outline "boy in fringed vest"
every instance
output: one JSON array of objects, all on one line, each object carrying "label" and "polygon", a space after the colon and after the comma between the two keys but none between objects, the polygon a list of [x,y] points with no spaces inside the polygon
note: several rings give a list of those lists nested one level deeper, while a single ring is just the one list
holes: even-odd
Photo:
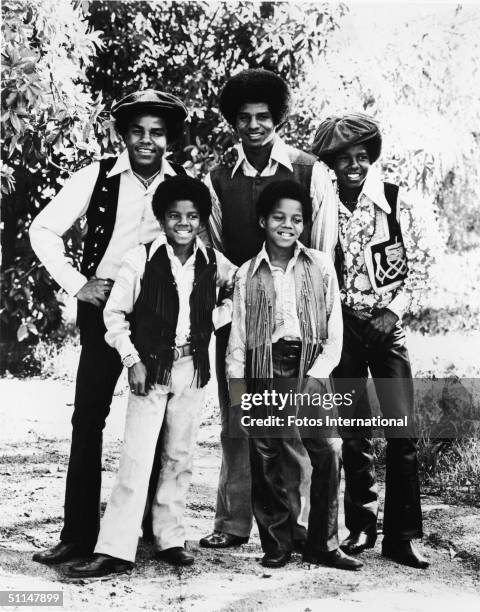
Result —
[{"label": "boy in fringed vest", "polygon": [[127,571],[133,567],[156,445],[162,425],[162,465],[152,509],[154,542],[157,558],[175,565],[191,565],[195,559],[184,549],[185,535],[183,516],[192,467],[192,461],[210,369],[208,349],[212,330],[229,322],[231,318],[231,300],[226,298],[220,307],[215,307],[218,287],[231,287],[236,268],[219,252],[205,247],[197,235],[212,210],[209,190],[200,180],[178,175],[161,183],[152,198],[153,212],[165,230],[149,245],[142,245],[130,251],[126,256],[105,308],[106,340],[127,362],[130,394],[126,418],[125,437],[116,481],[102,523],[93,560],[71,567],[70,576],[91,577]]},{"label": "boy in fringed vest", "polygon": [[[342,324],[340,298],[334,267],[328,254],[304,247],[298,239],[311,217],[311,202],[307,191],[297,182],[290,180],[272,182],[261,192],[257,207],[259,222],[265,233],[265,242],[259,254],[240,267],[235,282],[232,326],[227,355],[227,374],[230,379],[244,379],[250,389],[260,382],[281,378],[297,378],[300,391],[307,394],[322,394],[324,389],[321,379],[327,379],[340,358],[342,341]],[[287,488],[299,483],[289,483],[285,468],[285,459],[291,445],[291,439],[251,436],[250,453],[252,476],[252,503],[264,553],[262,564],[267,567],[282,567],[287,563],[294,548],[290,503]],[[304,556],[304,561],[345,569],[360,569],[362,563],[347,556],[338,548],[338,498],[340,459],[340,440],[317,436],[302,440],[313,466],[308,533]]]}]

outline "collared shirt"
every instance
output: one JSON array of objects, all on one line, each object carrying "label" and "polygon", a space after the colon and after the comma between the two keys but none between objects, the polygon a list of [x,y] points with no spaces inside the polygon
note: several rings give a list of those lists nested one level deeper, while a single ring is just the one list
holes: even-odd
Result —
[{"label": "collared shirt", "polygon": [[[105,337],[106,342],[118,351],[122,359],[128,355],[137,355],[136,350],[130,338],[130,325],[126,318],[132,311],[140,293],[141,285],[147,259],[145,246],[137,246],[126,254],[122,261],[121,266],[104,310],[104,320],[107,330]],[[190,309],[189,300],[193,287],[196,250],[200,249],[208,260],[206,248],[200,239],[196,238],[193,253],[183,265],[175,255],[173,249],[168,243],[163,232],[155,240],[152,244],[149,252],[149,261],[161,244],[166,244],[167,252],[176,284],[179,298],[179,310],[176,331],[175,346],[181,346],[188,342],[190,334]],[[229,287],[233,286],[233,280],[236,269],[221,253],[215,251],[217,263],[217,287],[224,286]],[[230,322],[232,306],[231,299],[226,299],[219,307],[215,308],[212,314],[213,326],[217,329]]]},{"label": "collared shirt", "polygon": [[[329,253],[333,259],[335,245],[338,233],[338,203],[327,166],[322,162],[315,162],[312,169],[310,189],[310,194],[312,201],[312,218],[311,247]],[[267,166],[259,173],[248,161],[241,143],[234,146],[238,156],[237,161],[233,167],[231,177],[240,170],[247,177],[270,177],[276,174],[279,164],[293,173],[293,169],[288,152],[288,147],[280,137],[276,135]],[[210,191],[212,199],[212,212],[209,219],[209,229],[212,245],[220,251],[224,251],[222,232],[222,207],[211,181],[210,173],[206,175],[205,182]]]},{"label": "collared shirt", "polygon": [[[327,338],[324,343],[322,351],[306,375],[321,379],[327,379],[340,360],[343,337],[343,327],[340,297],[335,270],[330,257],[326,254],[306,247],[297,241],[294,255],[288,263],[285,271],[271,265],[265,245],[257,256],[254,269],[257,269],[262,261],[266,261],[272,272],[276,294],[275,307],[275,326],[271,341],[276,343],[281,337],[300,338],[300,328],[296,308],[297,297],[295,292],[294,269],[301,251],[316,265],[320,267],[324,280],[324,287],[327,317]],[[246,262],[238,271],[235,281],[232,322],[226,360],[226,370],[228,378],[245,378],[246,311],[246,283],[250,262]]]},{"label": "collared shirt", "polygon": [[[88,279],[77,270],[66,256],[62,237],[87,211],[96,181],[98,177],[100,164],[96,162],[74,173],[48,205],[37,216],[30,226],[30,238],[33,249],[50,274],[66,292],[73,296],[77,294]],[[120,266],[120,262],[126,251],[135,246],[153,241],[160,231],[160,226],[152,211],[152,196],[160,182],[167,176],[174,176],[176,173],[166,159],[162,159],[161,170],[147,190],[132,172],[127,149],[120,154],[108,177],[120,174],[120,183],[117,212],[112,237],[104,255],[97,268],[94,276],[115,280]]]},{"label": "collared shirt", "polygon": [[376,168],[370,167],[355,209],[352,213],[339,201],[339,241],[345,256],[344,277],[344,286],[341,291],[343,303],[357,310],[387,307],[401,319],[406,310],[415,310],[419,308],[422,294],[425,290],[429,272],[434,261],[435,239],[432,235],[436,227],[431,206],[417,198],[413,201],[412,196],[400,190],[397,205],[398,217],[408,264],[408,276],[401,286],[395,290],[381,294],[376,293],[371,284],[364,258],[364,248],[375,233],[375,215],[378,208],[387,214],[392,211],[385,197],[383,182]]},{"label": "collared shirt", "polygon": [[264,260],[269,267],[272,274],[274,284],[276,300],[275,299],[274,328],[272,339],[272,343],[276,342],[282,338],[289,339],[301,339],[300,324],[298,318],[296,307],[296,297],[294,267],[297,261],[301,249],[296,245],[294,255],[289,261],[285,270],[272,264],[269,257],[264,244],[256,260],[254,272]]}]

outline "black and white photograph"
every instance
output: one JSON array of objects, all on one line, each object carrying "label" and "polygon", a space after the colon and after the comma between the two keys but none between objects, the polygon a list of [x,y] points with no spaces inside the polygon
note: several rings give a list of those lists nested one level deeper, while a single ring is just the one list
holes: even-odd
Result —
[{"label": "black and white photograph", "polygon": [[477,2],[244,0],[2,0],[0,396],[0,607],[11,608],[59,607],[72,612],[157,610],[172,612],[369,612],[373,609],[401,612],[480,610],[480,6]]}]

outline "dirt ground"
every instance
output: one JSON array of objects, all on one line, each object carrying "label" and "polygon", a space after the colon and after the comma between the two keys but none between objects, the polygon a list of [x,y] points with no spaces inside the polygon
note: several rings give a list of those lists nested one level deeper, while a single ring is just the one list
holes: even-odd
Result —
[{"label": "dirt ground", "polygon": [[[186,520],[188,548],[195,553],[196,561],[192,568],[177,569],[153,560],[152,549],[140,543],[135,570],[131,574],[72,585],[64,576],[65,566],[49,567],[32,562],[31,557],[35,551],[56,543],[61,526],[64,486],[69,446],[73,385],[59,381],[2,379],[0,383],[0,476],[0,589],[63,590],[64,607],[69,610],[96,610],[243,611],[262,610],[289,611],[370,612],[374,607],[395,611],[452,610],[480,610],[480,510],[474,507],[445,505],[437,498],[424,497],[425,537],[420,547],[432,564],[427,571],[413,570],[380,558],[380,543],[364,555],[365,566],[361,572],[346,572],[304,564],[298,555],[286,568],[265,571],[258,562],[261,552],[256,529],[248,544],[236,549],[218,552],[199,549],[198,539],[212,530],[220,457],[218,420],[213,407],[207,407],[197,450],[193,480],[189,494]],[[121,391],[115,398],[104,436],[104,474],[102,498],[106,501],[113,482],[122,435],[126,395]]]}]

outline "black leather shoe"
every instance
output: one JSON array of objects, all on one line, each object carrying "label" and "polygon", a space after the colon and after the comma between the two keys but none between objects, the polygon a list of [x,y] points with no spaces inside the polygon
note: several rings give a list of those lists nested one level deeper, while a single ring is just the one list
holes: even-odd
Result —
[{"label": "black leather shoe", "polygon": [[92,550],[84,547],[77,543],[58,542],[58,544],[51,548],[44,551],[35,553],[32,557],[34,561],[45,564],[50,565],[63,563],[82,556],[89,556],[92,554]]},{"label": "black leather shoe", "polygon": [[429,566],[429,562],[425,559],[413,545],[411,541],[407,540],[389,540],[384,538],[382,545],[382,555],[401,564],[420,569],[425,569]]},{"label": "black leather shoe", "polygon": [[155,558],[166,562],[176,566],[191,566],[194,562],[194,557],[190,554],[182,547],[173,547],[155,553]]},{"label": "black leather shoe", "polygon": [[217,531],[214,531],[213,533],[203,538],[199,541],[200,546],[206,548],[222,548],[235,547],[239,546],[248,542],[249,537],[243,537]]},{"label": "black leather shoe", "polygon": [[71,578],[89,578],[100,577],[112,574],[121,574],[129,572],[133,567],[134,563],[130,562],[110,556],[96,553],[91,560],[71,565],[66,572],[67,576]]},{"label": "black leather shoe", "polygon": [[366,549],[370,549],[374,547],[376,542],[376,537],[366,532],[362,531],[357,533],[350,533],[348,537],[343,541],[340,547],[347,555],[355,555],[359,554]]},{"label": "black leather shoe", "polygon": [[279,553],[273,553],[275,554],[266,553],[262,559],[261,563],[263,567],[275,568],[279,568],[285,566],[291,558],[291,552],[281,552]]},{"label": "black leather shoe", "polygon": [[333,551],[329,551],[318,553],[314,555],[306,553],[303,556],[303,561],[307,563],[318,565],[322,565],[339,569],[356,571],[363,567],[363,562],[348,556],[339,548]]}]

